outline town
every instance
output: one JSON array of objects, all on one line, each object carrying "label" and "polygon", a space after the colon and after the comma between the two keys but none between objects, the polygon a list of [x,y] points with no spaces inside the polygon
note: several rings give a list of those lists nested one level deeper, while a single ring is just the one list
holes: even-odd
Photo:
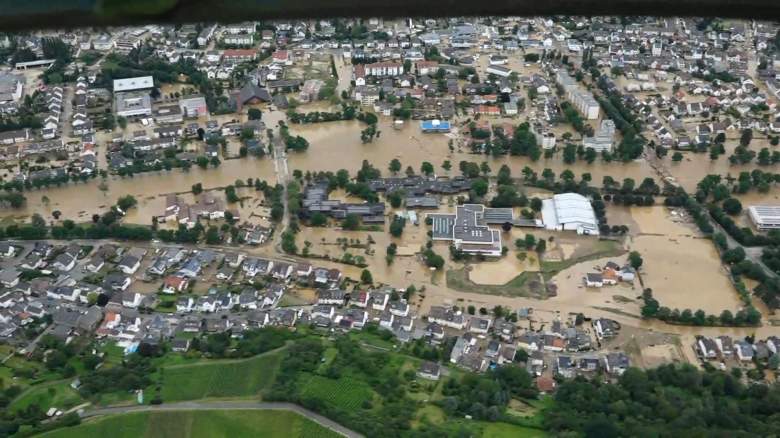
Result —
[{"label": "town", "polygon": [[[0,429],[15,434],[95,432],[102,421],[182,402],[266,403],[269,410],[288,402],[320,433],[369,437],[379,421],[387,436],[541,436],[583,432],[582,407],[554,395],[587,393],[601,384],[638,388],[638,377],[671,387],[674,373],[702,373],[698,381],[725,380],[759,406],[776,395],[780,353],[780,208],[777,184],[780,180],[780,24],[766,21],[641,17],[484,17],[462,19],[337,19],[158,25],[0,34],[0,402],[7,411]],[[720,433],[772,435],[768,412],[742,413],[745,426],[718,425]],[[617,436],[632,435],[630,420],[620,421]]]}]

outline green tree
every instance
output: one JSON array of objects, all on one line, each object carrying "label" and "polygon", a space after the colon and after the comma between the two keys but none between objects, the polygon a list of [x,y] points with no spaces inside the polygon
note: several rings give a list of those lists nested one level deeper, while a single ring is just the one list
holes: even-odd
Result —
[{"label": "green tree", "polygon": [[630,264],[633,268],[638,270],[642,265],[643,264],[643,260],[639,252],[635,251],[633,251],[629,253],[629,262]]},{"label": "green tree", "polygon": [[364,269],[361,273],[361,282],[364,284],[373,284],[373,278],[371,273],[368,269]]},{"label": "green tree", "polygon": [[262,117],[262,112],[260,109],[254,108],[250,108],[248,111],[248,119],[251,120],[260,120]]},{"label": "green tree", "polygon": [[327,218],[323,213],[319,212],[314,212],[316,213],[313,213],[310,219],[310,225],[314,227],[321,227],[326,225],[327,223]]},{"label": "green tree", "polygon": [[424,161],[421,165],[420,171],[427,176],[431,176],[434,172],[434,168],[433,166],[430,162]]},{"label": "green tree", "polygon": [[396,174],[401,171],[402,167],[401,161],[396,158],[394,158],[390,163],[388,167],[389,171],[394,174]]},{"label": "green tree", "polygon": [[487,193],[488,189],[488,184],[486,180],[482,178],[478,178],[473,181],[471,185],[471,188],[477,196],[482,197]]},{"label": "green tree", "polygon": [[131,208],[137,205],[137,201],[132,195],[128,195],[118,199],[117,205],[121,210],[125,212]]},{"label": "green tree", "polygon": [[346,230],[357,230],[360,226],[360,217],[355,214],[348,214],[345,218],[342,223],[342,228]]}]

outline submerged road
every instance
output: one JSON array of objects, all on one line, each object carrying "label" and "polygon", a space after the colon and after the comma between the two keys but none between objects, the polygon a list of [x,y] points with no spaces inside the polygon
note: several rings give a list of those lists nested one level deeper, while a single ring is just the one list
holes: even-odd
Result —
[{"label": "submerged road", "polygon": [[300,415],[347,438],[363,438],[363,435],[353,431],[319,414],[292,403],[276,402],[234,401],[196,401],[157,405],[139,405],[102,408],[83,412],[80,416],[84,418],[107,415],[115,415],[136,412],[177,411],[237,410],[279,410],[290,411]]}]

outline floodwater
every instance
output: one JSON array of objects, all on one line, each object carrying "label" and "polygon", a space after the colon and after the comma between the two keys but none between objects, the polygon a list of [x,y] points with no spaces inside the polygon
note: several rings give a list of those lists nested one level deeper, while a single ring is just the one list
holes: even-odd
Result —
[{"label": "floodwater", "polygon": [[[63,219],[88,220],[94,214],[104,212],[121,197],[132,194],[138,201],[138,207],[132,210],[127,220],[132,223],[151,224],[153,215],[161,213],[165,205],[165,194],[189,192],[194,184],[201,183],[205,190],[235,184],[237,179],[260,178],[275,184],[272,159],[248,157],[243,159],[224,160],[217,169],[211,168],[204,170],[194,166],[188,171],[176,169],[170,171],[150,172],[128,177],[111,176],[104,181],[99,177],[86,183],[67,184],[63,186],[25,192],[27,199],[26,205],[19,209],[0,209],[0,216],[23,217],[38,213],[48,218],[54,210],[60,210]],[[48,204],[42,197],[48,197]]]},{"label": "floodwater", "polygon": [[[506,256],[494,261],[488,261],[471,264],[468,276],[471,281],[477,284],[492,285],[502,285],[507,283],[521,273],[527,271],[539,271],[539,263],[535,252],[528,252],[524,261],[520,261],[516,256],[517,252],[513,250],[508,252]],[[511,246],[505,242],[505,246]]]},{"label": "floodwater", "polygon": [[630,249],[638,251],[644,259],[642,274],[645,285],[653,290],[654,297],[664,306],[682,310],[688,308],[694,310],[701,309],[708,313],[718,314],[727,309],[733,312],[743,306],[722,265],[712,241],[699,237],[690,226],[670,220],[666,207],[632,207],[631,211],[642,233],[631,240]]}]

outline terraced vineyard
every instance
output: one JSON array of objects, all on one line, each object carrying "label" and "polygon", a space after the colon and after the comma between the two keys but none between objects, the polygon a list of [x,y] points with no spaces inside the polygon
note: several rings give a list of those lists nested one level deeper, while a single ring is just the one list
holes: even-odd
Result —
[{"label": "terraced vineyard", "polygon": [[220,361],[176,366],[165,368],[162,373],[163,384],[161,394],[165,402],[192,400],[208,398],[250,397],[269,387],[273,382],[282,357],[283,352],[278,350],[244,360],[232,361]]},{"label": "terraced vineyard", "polygon": [[360,408],[364,402],[372,399],[372,389],[366,384],[348,377],[342,377],[338,379],[331,379],[316,375],[303,375],[300,379],[301,397],[318,399],[328,404],[333,405],[346,410],[352,410]]},{"label": "terraced vineyard", "polygon": [[48,438],[73,438],[107,436],[114,438],[242,438],[282,437],[299,438],[335,438],[341,436],[332,431],[292,412],[283,411],[211,410],[197,411],[145,412],[111,416],[89,421],[75,427],[59,429],[41,436]]}]

